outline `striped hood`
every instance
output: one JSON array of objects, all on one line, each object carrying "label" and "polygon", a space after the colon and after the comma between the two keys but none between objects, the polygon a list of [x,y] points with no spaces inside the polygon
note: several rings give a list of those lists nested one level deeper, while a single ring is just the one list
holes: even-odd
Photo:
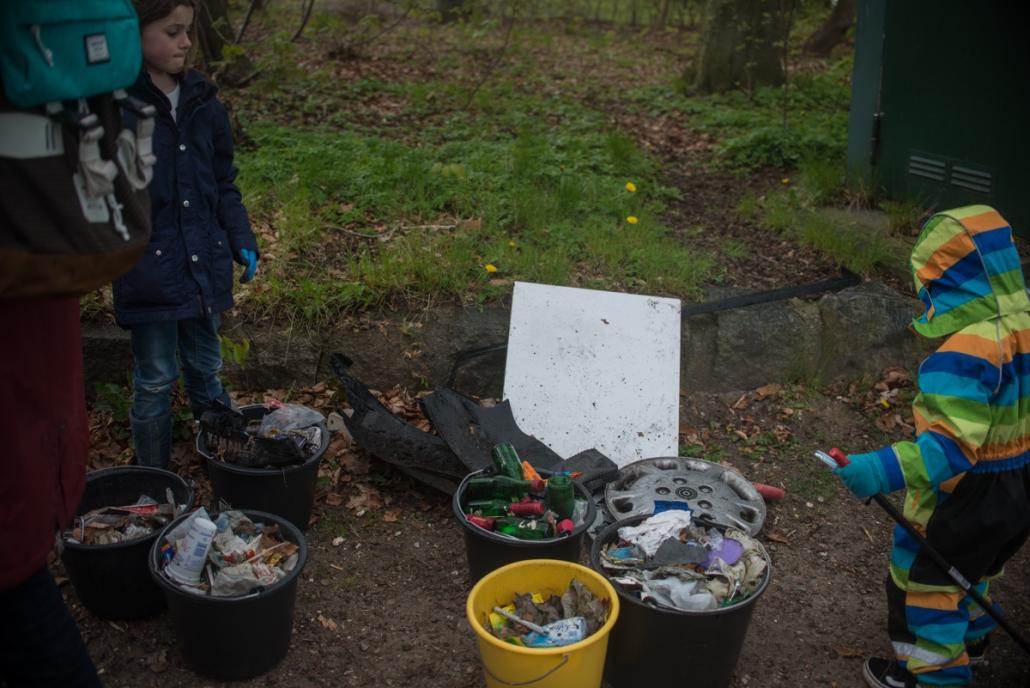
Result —
[{"label": "striped hood", "polygon": [[1030,304],[1018,255],[1008,223],[991,206],[973,205],[937,213],[925,224],[911,256],[911,265],[918,295],[927,310],[911,324],[918,333],[927,337],[940,337],[954,333],[972,324],[1013,313],[1030,311]]}]

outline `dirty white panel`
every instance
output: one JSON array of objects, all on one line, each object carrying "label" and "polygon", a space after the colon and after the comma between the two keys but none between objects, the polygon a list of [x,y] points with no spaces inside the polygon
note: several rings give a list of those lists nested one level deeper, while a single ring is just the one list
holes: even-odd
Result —
[{"label": "dirty white panel", "polygon": [[621,466],[643,458],[678,455],[678,414],[681,328],[680,300],[517,282],[514,287],[503,396],[510,401],[518,426],[566,458],[594,446]]}]

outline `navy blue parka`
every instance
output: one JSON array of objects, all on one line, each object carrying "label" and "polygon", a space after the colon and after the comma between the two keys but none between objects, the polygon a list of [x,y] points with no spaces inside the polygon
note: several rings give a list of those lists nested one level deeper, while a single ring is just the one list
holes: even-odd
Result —
[{"label": "navy blue parka", "polygon": [[[195,70],[189,70],[182,80],[176,120],[172,119],[170,101],[153,83],[145,68],[129,93],[155,107],[157,112],[153,143],[157,161],[149,188],[153,223],[152,237],[142,259],[132,270],[114,282],[113,289],[116,320],[120,326],[211,316],[232,307],[233,258],[239,259],[241,249],[258,250],[240,192],[234,183],[237,171],[233,163],[233,145],[228,113],[216,97],[217,87]],[[127,112],[125,125],[135,128],[135,117]]]}]

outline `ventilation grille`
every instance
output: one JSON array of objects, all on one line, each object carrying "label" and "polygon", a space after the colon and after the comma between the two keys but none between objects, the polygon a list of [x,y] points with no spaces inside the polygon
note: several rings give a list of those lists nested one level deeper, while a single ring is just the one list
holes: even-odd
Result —
[{"label": "ventilation grille", "polygon": [[981,193],[990,194],[992,187],[992,176],[990,173],[957,166],[952,166],[951,185]]},{"label": "ventilation grille", "polygon": [[909,161],[909,173],[913,175],[941,182],[945,181],[946,177],[946,164],[942,161],[932,159],[920,156],[912,155]]},{"label": "ventilation grille", "polygon": [[923,155],[912,154],[909,159],[908,168],[909,174],[936,182],[947,183],[952,186],[982,194],[989,195],[992,191],[993,182],[992,173],[958,165]]}]

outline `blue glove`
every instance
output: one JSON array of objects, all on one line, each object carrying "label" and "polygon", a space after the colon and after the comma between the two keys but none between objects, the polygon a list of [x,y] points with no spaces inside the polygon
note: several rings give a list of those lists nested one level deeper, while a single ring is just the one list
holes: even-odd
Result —
[{"label": "blue glove", "polygon": [[251,281],[256,273],[258,262],[258,257],[257,252],[249,249],[240,249],[241,264],[245,265],[245,269],[239,280],[241,284]]},{"label": "blue glove", "polygon": [[880,492],[887,492],[889,488],[887,476],[880,459],[875,453],[848,455],[850,463],[846,466],[836,468],[833,472],[841,478],[847,488],[858,497],[863,499],[874,495]]}]

